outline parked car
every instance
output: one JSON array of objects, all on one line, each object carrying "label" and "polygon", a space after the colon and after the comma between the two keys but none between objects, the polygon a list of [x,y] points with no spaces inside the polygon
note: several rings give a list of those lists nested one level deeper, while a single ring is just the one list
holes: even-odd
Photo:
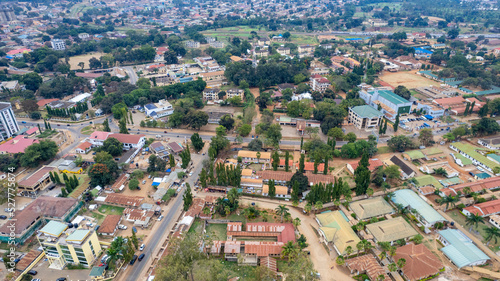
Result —
[{"label": "parked car", "polygon": [[101,257],[101,263],[103,263],[107,260],[108,256],[106,253],[103,257],[102,259]]},{"label": "parked car", "polygon": [[134,255],[131,260],[130,263],[130,265],[134,265],[134,264],[138,257],[137,255]]},{"label": "parked car", "polygon": [[161,221],[162,220],[164,216],[162,215],[161,214],[158,218],[158,221]]},{"label": "parked car", "polygon": [[142,182],[143,186],[146,182],[146,180],[143,180]]},{"label": "parked car", "polygon": [[35,270],[30,270],[29,269],[28,274],[33,276],[37,275],[38,272]]},{"label": "parked car", "polygon": [[62,278],[59,278],[55,281],[67,281],[67,278],[65,277],[60,277]]},{"label": "parked car", "polygon": [[7,219],[7,216],[3,215],[0,215],[0,219],[4,220]]},{"label": "parked car", "polygon": [[128,229],[127,228],[127,226],[125,225],[119,225],[118,228],[124,230]]},{"label": "parked car", "polygon": [[23,125],[24,124],[28,123],[26,121],[22,121]]},{"label": "parked car", "polygon": [[144,252],[143,254],[139,255],[138,260],[139,262],[142,261],[142,260],[145,256]]},{"label": "parked car", "polygon": [[145,247],[145,244],[142,244],[139,249],[141,251],[143,251]]}]

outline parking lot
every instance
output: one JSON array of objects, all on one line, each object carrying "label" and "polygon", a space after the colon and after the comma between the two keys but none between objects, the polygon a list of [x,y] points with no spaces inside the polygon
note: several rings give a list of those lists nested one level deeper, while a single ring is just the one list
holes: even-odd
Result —
[{"label": "parking lot", "polygon": [[71,270],[65,269],[61,270],[49,268],[49,263],[45,258],[32,269],[38,272],[34,278],[39,278],[42,280],[48,280],[49,277],[51,281],[61,277],[66,277],[68,281],[74,281],[91,280],[90,276],[89,278],[90,269],[76,270]]},{"label": "parking lot", "polygon": [[432,130],[434,134],[444,134],[452,130],[456,123],[446,123],[436,118],[432,118],[432,120],[430,120],[424,116],[416,116],[410,115],[400,120],[400,127],[405,130],[410,131],[414,131],[418,132],[420,130],[428,128]]}]

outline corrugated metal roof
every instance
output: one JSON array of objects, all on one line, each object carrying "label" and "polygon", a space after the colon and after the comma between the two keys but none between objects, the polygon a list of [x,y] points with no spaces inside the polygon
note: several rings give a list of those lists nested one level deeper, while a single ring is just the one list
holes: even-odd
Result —
[{"label": "corrugated metal roof", "polygon": [[419,213],[428,223],[433,224],[442,221],[446,221],[446,219],[442,216],[421,198],[417,194],[411,190],[407,189],[401,189],[403,190],[398,190],[394,192],[394,196],[392,199],[393,202],[397,204],[401,204],[405,207],[409,205],[413,209],[417,210]]},{"label": "corrugated metal roof", "polygon": [[476,246],[472,242],[471,240],[458,230],[452,229],[449,229],[438,232],[444,239],[451,244],[441,249],[446,256],[458,267],[460,268],[482,260],[487,260],[490,258]]}]

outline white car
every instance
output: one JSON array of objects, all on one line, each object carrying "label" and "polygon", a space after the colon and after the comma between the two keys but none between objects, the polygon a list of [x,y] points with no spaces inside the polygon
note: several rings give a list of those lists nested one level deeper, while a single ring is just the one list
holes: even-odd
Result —
[{"label": "white car", "polygon": [[161,221],[162,220],[164,216],[162,215],[161,214],[158,218],[158,221]]},{"label": "white car", "polygon": [[189,174],[190,178],[193,174],[193,172],[190,172]]},{"label": "white car", "polygon": [[127,226],[123,225],[119,225],[118,228],[124,230],[128,229],[127,228]]},{"label": "white car", "polygon": [[145,247],[145,244],[142,244],[139,249],[141,251],[143,251]]}]

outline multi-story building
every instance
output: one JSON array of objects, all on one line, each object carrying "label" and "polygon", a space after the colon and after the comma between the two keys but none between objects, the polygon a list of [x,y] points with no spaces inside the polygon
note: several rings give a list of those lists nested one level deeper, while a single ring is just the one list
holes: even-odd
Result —
[{"label": "multi-story building", "polygon": [[232,98],[237,96],[241,98],[242,101],[244,98],[244,90],[236,88],[232,88],[227,90],[226,93],[225,99],[227,99]]},{"label": "multi-story building", "polygon": [[285,47],[281,47],[277,49],[277,51],[279,54],[284,56],[285,55],[290,55],[290,50],[291,52],[290,48]]},{"label": "multi-story building", "polygon": [[186,41],[185,45],[187,46],[185,47],[192,48],[198,48],[200,47],[200,43],[199,42],[190,40],[191,41]]},{"label": "multi-story building", "polygon": [[173,106],[166,100],[162,99],[164,100],[161,100],[157,103],[145,104],[145,109],[146,115],[155,118],[159,118],[173,114],[174,110]]},{"label": "multi-story building", "polygon": [[90,229],[72,228],[68,228],[67,224],[56,221],[49,221],[43,228],[38,231],[37,238],[49,262],[51,268],[62,269],[67,265],[82,265],[89,268],[100,254],[102,250],[98,237],[94,230]]},{"label": "multi-story building", "polygon": [[382,89],[375,89],[367,91],[363,90],[359,92],[360,97],[369,105],[375,108],[379,108],[380,105],[380,111],[385,114],[386,117],[391,120],[394,120],[397,115],[409,114],[411,112],[412,102],[409,101],[397,95],[390,90]]},{"label": "multi-story building", "polygon": [[377,128],[380,124],[381,121],[384,114],[381,112],[368,105],[361,105],[363,106],[350,107],[348,115],[348,122],[353,124],[356,128],[360,129],[364,129],[368,130]]},{"label": "multi-story building", "polygon": [[312,80],[311,87],[313,90],[313,91],[317,91],[322,93],[326,91],[326,90],[330,85],[330,81],[327,79],[321,76],[316,74],[315,76],[314,74],[311,80]]},{"label": "multi-story building", "polygon": [[220,100],[219,96],[220,90],[219,88],[205,88],[207,89],[203,90],[203,99],[209,101],[216,101]]},{"label": "multi-story building", "polygon": [[65,50],[66,48],[66,46],[64,41],[60,39],[55,39],[51,40],[52,49],[57,50]]},{"label": "multi-story building", "polygon": [[13,134],[14,134],[19,131],[19,127],[10,103],[6,102],[0,102],[0,140],[4,140],[13,136]]},{"label": "multi-story building", "polygon": [[212,42],[209,43],[210,47],[217,48],[224,48],[225,46],[224,42],[216,41]]},{"label": "multi-story building", "polygon": [[310,53],[314,52],[314,49],[315,47],[311,45],[300,45],[302,46],[298,46],[298,52],[301,53]]},{"label": "multi-story building", "polygon": [[254,55],[257,57],[268,57],[269,53],[267,49],[261,49],[259,50],[254,50]]},{"label": "multi-story building", "polygon": [[29,175],[23,179],[18,183],[18,190],[23,196],[32,197],[38,197],[39,193],[49,187],[55,185],[50,181],[49,173],[57,169],[54,167],[43,166],[43,167],[36,171],[36,172]]}]

